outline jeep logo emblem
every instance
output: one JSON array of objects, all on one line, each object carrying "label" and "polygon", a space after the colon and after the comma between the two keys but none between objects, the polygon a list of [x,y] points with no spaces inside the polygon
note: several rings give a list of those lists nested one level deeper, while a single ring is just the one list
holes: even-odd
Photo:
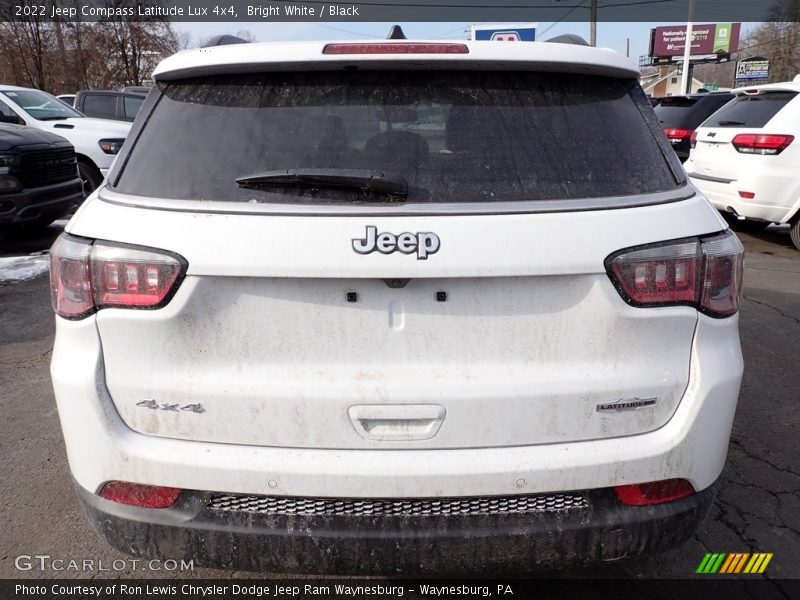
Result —
[{"label": "jeep logo emblem", "polygon": [[364,255],[377,251],[383,254],[391,254],[398,251],[404,254],[412,254],[416,252],[418,260],[427,260],[428,256],[437,253],[440,247],[440,239],[435,233],[429,232],[410,233],[408,232],[397,235],[387,232],[378,233],[376,226],[367,226],[365,238],[352,240],[352,245],[355,252]]}]

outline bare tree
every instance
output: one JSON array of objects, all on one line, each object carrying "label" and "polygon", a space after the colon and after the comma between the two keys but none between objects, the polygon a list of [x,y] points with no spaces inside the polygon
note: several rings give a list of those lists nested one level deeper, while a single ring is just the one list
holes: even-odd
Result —
[{"label": "bare tree", "polygon": [[[163,20],[127,21],[112,19],[95,22],[46,21],[40,17],[14,18],[8,12],[8,6],[0,2],[0,82],[38,88],[55,93],[72,92],[82,89],[102,88],[117,88],[127,85],[140,85],[151,77],[152,72],[160,60],[187,46],[191,42],[188,35],[179,36],[169,22]],[[80,0],[61,0],[62,5],[80,6]]]},{"label": "bare tree", "polygon": [[119,20],[108,20],[97,23],[98,39],[101,52],[106,58],[106,67],[112,81],[118,85],[140,85],[149,78],[160,60],[180,50],[180,40],[169,22],[161,21],[132,22]]},{"label": "bare tree", "polygon": [[739,54],[739,60],[751,57],[762,56],[770,60],[770,81],[776,82],[791,80],[800,73],[800,21],[800,0],[782,0],[771,8],[770,17],[772,21],[762,23],[749,33],[741,44],[742,50]]},{"label": "bare tree", "polygon": [[256,40],[255,36],[250,30],[246,29],[241,29],[236,33],[236,37],[237,37],[247,42],[255,42]]},{"label": "bare tree", "polygon": [[24,20],[0,22],[0,52],[5,58],[7,68],[13,80],[24,85],[45,89],[50,82],[48,76],[48,60],[52,58],[51,48],[52,40],[52,25],[39,17],[29,17]]}]

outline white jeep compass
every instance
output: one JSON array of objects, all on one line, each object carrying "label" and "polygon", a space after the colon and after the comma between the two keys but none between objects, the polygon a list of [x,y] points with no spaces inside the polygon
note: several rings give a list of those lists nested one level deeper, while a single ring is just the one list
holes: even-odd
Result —
[{"label": "white jeep compass", "polygon": [[603,560],[673,547],[690,537],[711,504],[725,459],[742,373],[738,323],[743,248],[717,212],[689,183],[638,83],[636,66],[612,51],[556,43],[390,42],[246,44],[190,50],[164,60],[155,73],[156,85],[103,187],[85,203],[52,249],[52,296],[58,320],[52,374],[73,477],[90,522],[110,544],[133,555],[194,558],[196,564],[277,571],[388,573],[495,572]]}]

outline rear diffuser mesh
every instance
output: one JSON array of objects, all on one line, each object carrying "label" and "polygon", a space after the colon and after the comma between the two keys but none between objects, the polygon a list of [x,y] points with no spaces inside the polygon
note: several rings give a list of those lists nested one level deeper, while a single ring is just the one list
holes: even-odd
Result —
[{"label": "rear diffuser mesh", "polygon": [[557,494],[486,497],[409,499],[356,499],[310,498],[213,494],[208,506],[212,511],[244,512],[283,515],[404,516],[464,515],[547,512],[586,508],[588,504],[585,495],[578,493],[557,493]]}]

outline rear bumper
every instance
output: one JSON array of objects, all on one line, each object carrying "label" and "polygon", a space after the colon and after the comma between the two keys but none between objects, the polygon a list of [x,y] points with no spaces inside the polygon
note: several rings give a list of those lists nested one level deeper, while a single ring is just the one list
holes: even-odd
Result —
[{"label": "rear bumper", "polygon": [[[788,222],[796,212],[792,205],[798,200],[791,190],[796,184],[792,182],[786,182],[776,178],[764,186],[765,177],[751,177],[745,176],[740,179],[728,182],[711,180],[693,176],[691,165],[687,163],[686,167],[691,181],[706,197],[715,208],[722,212],[734,213],[749,219],[780,223]],[[740,190],[756,193],[754,199],[744,199],[739,194]]]},{"label": "rear bumper", "polygon": [[0,224],[11,224],[24,223],[49,218],[55,219],[64,215],[72,209],[78,206],[83,200],[83,188],[80,179],[42,187],[23,190],[15,193],[0,195]]},{"label": "rear bumper", "polygon": [[681,544],[691,536],[705,516],[716,494],[716,483],[704,491],[677,501],[654,506],[634,507],[620,505],[610,489],[587,492],[588,507],[528,513],[416,516],[328,515],[320,516],[284,515],[218,511],[207,508],[209,493],[185,492],[174,508],[158,510],[137,508],[110,502],[77,486],[79,495],[88,519],[103,538],[115,548],[138,557],[194,561],[194,565],[257,571],[347,574],[496,574],[613,560],[642,553],[667,550]]}]

